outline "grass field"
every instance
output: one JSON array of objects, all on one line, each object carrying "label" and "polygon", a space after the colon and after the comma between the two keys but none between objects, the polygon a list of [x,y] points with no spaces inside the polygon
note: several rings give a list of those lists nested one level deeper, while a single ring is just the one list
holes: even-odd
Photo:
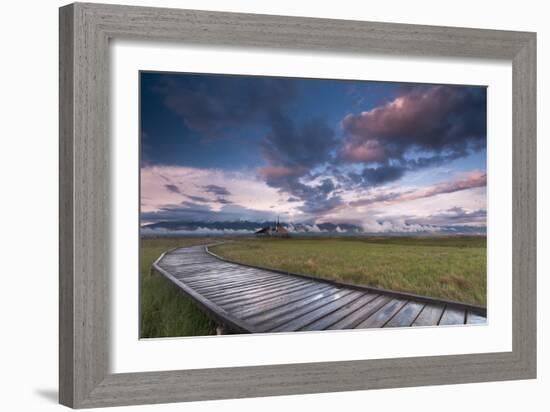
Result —
[{"label": "grass field", "polygon": [[164,252],[172,248],[212,242],[212,239],[198,238],[146,238],[141,240],[140,271],[140,334],[141,338],[212,335],[216,333],[216,325],[186,297],[179,293],[177,287],[159,274],[151,271],[151,264]]},{"label": "grass field", "polygon": [[[284,239],[224,239],[226,243],[211,249],[216,253],[232,260],[250,264],[275,268],[353,283],[460,301],[473,304],[486,305],[486,237],[415,238],[389,237],[385,238],[300,238]],[[214,238],[144,238],[141,243],[140,280],[140,334],[142,338],[210,335],[216,333],[216,325],[173,285],[165,278],[151,270],[152,263],[164,252],[173,248],[214,242]]]},{"label": "grass field", "polygon": [[244,263],[274,268],[352,283],[459,301],[472,304],[486,305],[486,237],[419,237],[351,238],[240,239],[212,248],[213,252],[232,260]]}]

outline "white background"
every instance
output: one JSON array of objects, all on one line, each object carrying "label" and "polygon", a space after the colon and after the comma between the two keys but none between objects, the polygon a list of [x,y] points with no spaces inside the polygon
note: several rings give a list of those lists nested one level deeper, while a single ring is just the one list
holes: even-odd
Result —
[{"label": "white background", "polygon": [[[507,351],[511,351],[511,236],[512,200],[511,65],[503,62],[470,60],[466,61],[404,57],[337,55],[325,53],[309,53],[305,56],[283,51],[209,48],[124,41],[115,41],[111,46],[112,65],[111,78],[111,145],[113,168],[111,199],[113,230],[112,236],[111,283],[114,287],[110,297],[112,313],[111,337],[112,373],[167,370],[366,359]],[[488,101],[488,238],[488,302],[489,324],[481,326],[363,330],[314,333],[286,333],[193,338],[138,340],[138,240],[136,223],[139,219],[137,203],[139,174],[138,155],[138,73],[139,69],[199,72],[214,72],[324,78],[357,79],[487,85]]]},{"label": "white background", "polygon": [[[2,123],[0,175],[2,180],[1,202],[3,275],[0,304],[1,314],[0,373],[3,392],[2,409],[13,411],[37,411],[62,409],[56,404],[57,370],[57,109],[57,7],[64,3],[57,1],[29,1],[3,3],[2,45],[1,86]],[[548,12],[541,1],[469,1],[455,2],[395,0],[391,2],[359,2],[355,1],[321,2],[286,0],[253,2],[244,0],[133,1],[125,0],[126,4],[175,7],[409,23],[538,31],[538,61],[539,211],[549,210],[550,192],[544,181],[550,167],[542,155],[550,150],[548,140],[549,120],[541,115],[550,110],[544,97],[550,93],[548,70],[550,28],[547,23]],[[344,407],[392,410],[435,411],[444,407],[446,411],[509,410],[548,410],[550,383],[547,351],[550,335],[548,323],[549,307],[543,298],[548,292],[548,273],[549,221],[546,213],[538,216],[539,258],[538,264],[539,365],[538,380],[325,394],[135,407],[121,409],[156,411],[180,410],[195,411],[238,410],[242,411],[298,409],[328,411]],[[27,253],[32,246],[32,257]]]}]

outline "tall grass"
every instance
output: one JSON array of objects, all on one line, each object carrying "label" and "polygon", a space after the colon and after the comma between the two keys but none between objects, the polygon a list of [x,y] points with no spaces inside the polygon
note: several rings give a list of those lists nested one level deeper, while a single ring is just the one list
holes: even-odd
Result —
[{"label": "tall grass", "polygon": [[146,238],[141,240],[140,257],[140,337],[145,338],[212,335],[216,333],[216,326],[191,300],[180,293],[177,287],[161,275],[151,270],[152,263],[164,252],[173,248],[209,243],[211,239],[191,238]]},{"label": "tall grass", "polygon": [[240,239],[212,248],[214,252],[229,259],[249,264],[269,267],[336,280],[434,297],[454,300],[472,304],[486,305],[486,237],[433,237],[429,238],[405,237],[372,238],[264,239]]}]

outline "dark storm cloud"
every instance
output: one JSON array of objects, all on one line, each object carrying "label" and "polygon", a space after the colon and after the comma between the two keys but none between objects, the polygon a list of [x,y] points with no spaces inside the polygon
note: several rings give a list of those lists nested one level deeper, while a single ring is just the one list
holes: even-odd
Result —
[{"label": "dark storm cloud", "polygon": [[[194,202],[193,205],[196,205],[196,203],[215,203],[228,204],[232,204],[233,202],[222,197],[218,197],[214,200],[206,198],[201,196],[185,195],[188,198]],[[229,192],[225,190],[225,189],[218,186],[216,186],[217,190],[229,194]],[[192,202],[185,202],[185,201],[180,204],[186,204]]]},{"label": "dark storm cloud", "polygon": [[218,196],[223,196],[232,194],[224,187],[212,184],[208,185],[202,187],[206,192],[214,194]]},{"label": "dark storm cloud", "polygon": [[187,197],[193,201],[195,202],[206,203],[211,201],[207,198],[201,196],[185,195]]},{"label": "dark storm cloud", "polygon": [[297,208],[307,214],[312,214],[326,212],[343,203],[342,198],[338,195],[334,195],[335,184],[329,179],[325,179],[319,184],[305,184],[301,182],[299,176],[291,175],[281,176],[265,175],[265,180],[268,185],[291,195],[289,199],[292,202],[302,201],[305,203]]},{"label": "dark storm cloud", "polygon": [[185,220],[194,221],[207,220],[212,213],[213,213],[211,209],[208,205],[194,203],[187,201],[183,201],[178,205],[168,205],[159,209],[158,211],[150,212],[141,212],[141,220],[156,222],[163,221]]},{"label": "dark storm cloud", "polygon": [[321,184],[311,186],[303,184],[298,181],[290,181],[288,186],[292,194],[300,198],[304,203],[303,205],[297,208],[307,214],[321,214],[343,204],[343,201],[341,197],[332,193],[335,187],[333,183],[330,179],[327,179],[320,183]]},{"label": "dark storm cloud", "polygon": [[202,133],[208,136],[212,136],[226,128],[237,127],[241,128],[251,124],[255,124],[265,121],[270,114],[293,100],[296,93],[296,83],[291,79],[231,76],[203,76],[199,75],[175,76],[164,75],[154,89],[164,97],[164,103],[167,108],[180,116],[189,128]]},{"label": "dark storm cloud", "polygon": [[333,130],[322,118],[309,119],[299,126],[295,125],[290,118],[279,113],[273,113],[270,117],[270,124],[271,130],[263,140],[261,144],[262,152],[265,158],[271,165],[308,170],[315,166],[329,161],[332,153],[338,143]]},{"label": "dark storm cloud", "polygon": [[435,167],[468,155],[467,153],[459,152],[448,154],[447,155],[437,154],[430,157],[422,157],[415,159],[410,159],[398,161],[394,161],[390,165],[388,161],[373,167],[365,166],[360,173],[354,172],[347,173],[347,178],[341,178],[341,183],[350,188],[354,186],[370,187],[377,186],[395,181],[404,176],[406,172],[414,171],[431,167]]},{"label": "dark storm cloud", "polygon": [[360,176],[363,182],[370,186],[377,186],[389,182],[397,180],[402,177],[406,170],[404,167],[388,165],[383,165],[378,167],[368,168],[364,168]]},{"label": "dark storm cloud", "polygon": [[186,208],[205,210],[210,210],[209,206],[205,205],[199,205],[193,202],[186,201],[182,201],[181,203],[180,201],[180,205]]},{"label": "dark storm cloud", "polygon": [[264,174],[265,181],[268,185],[291,195],[288,201],[302,201],[305,203],[297,208],[308,215],[326,212],[344,203],[342,198],[334,193],[336,187],[331,179],[324,179],[318,184],[305,184],[300,181],[300,177],[292,174],[287,175],[281,174]]},{"label": "dark storm cloud", "polygon": [[332,128],[328,126],[325,120],[320,118],[310,119],[298,126],[287,117],[278,113],[271,115],[271,131],[265,137],[261,144],[263,155],[269,165],[258,170],[268,185],[289,194],[291,199],[305,202],[299,209],[307,214],[312,213],[317,213],[329,210],[342,202],[341,197],[331,194],[336,188],[331,179],[325,179],[316,185],[306,185],[301,180],[313,180],[312,169],[332,161],[333,153],[339,143]]},{"label": "dark storm cloud", "polygon": [[163,186],[169,191],[173,193],[181,194],[180,190],[179,189],[176,185],[172,184],[167,184]]},{"label": "dark storm cloud", "polygon": [[224,205],[219,211],[215,211],[206,205],[195,204],[190,202],[184,202],[180,205],[172,205],[164,207],[154,212],[143,212],[140,218],[144,221],[156,222],[169,221],[194,222],[216,222],[241,220],[260,221],[273,220],[274,214],[270,212],[259,211],[232,204]]}]

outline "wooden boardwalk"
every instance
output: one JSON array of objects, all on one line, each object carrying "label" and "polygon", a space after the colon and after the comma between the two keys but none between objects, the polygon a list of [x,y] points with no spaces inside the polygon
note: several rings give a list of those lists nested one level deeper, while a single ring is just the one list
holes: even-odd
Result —
[{"label": "wooden boardwalk", "polygon": [[273,270],[251,267],[223,260],[210,252],[206,246],[194,246],[174,250],[163,254],[152,266],[175,284],[215,320],[229,332],[247,333],[334,330],[391,327],[428,326],[486,323],[486,310],[481,307],[390,291],[341,283]]}]

